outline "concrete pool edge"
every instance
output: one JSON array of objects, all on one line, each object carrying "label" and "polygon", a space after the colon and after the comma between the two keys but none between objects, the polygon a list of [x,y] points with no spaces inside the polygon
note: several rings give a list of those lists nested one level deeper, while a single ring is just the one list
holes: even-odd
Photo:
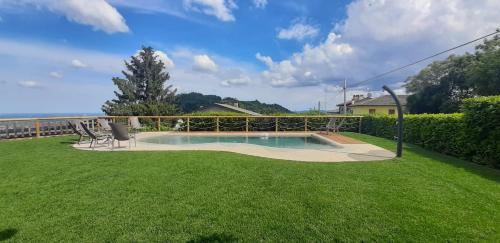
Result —
[{"label": "concrete pool edge", "polygon": [[[325,136],[317,134],[314,132],[252,132],[248,133],[242,132],[192,132],[188,133],[184,132],[146,132],[137,134],[137,146],[134,146],[133,140],[130,149],[127,142],[121,142],[121,146],[113,151],[210,151],[221,151],[232,152],[260,157],[276,159],[310,162],[341,162],[386,160],[394,158],[395,154],[389,151],[374,145],[365,143],[349,144],[341,144]],[[276,148],[250,144],[235,143],[233,144],[221,143],[199,144],[185,144],[179,145],[157,144],[142,142],[141,139],[164,135],[214,136],[300,136],[309,135],[340,147],[326,150],[283,148]],[[91,150],[88,143],[74,144],[73,148],[84,150]],[[94,151],[111,151],[111,147],[107,147],[106,144],[99,144]],[[118,146],[117,141],[114,146]]]}]

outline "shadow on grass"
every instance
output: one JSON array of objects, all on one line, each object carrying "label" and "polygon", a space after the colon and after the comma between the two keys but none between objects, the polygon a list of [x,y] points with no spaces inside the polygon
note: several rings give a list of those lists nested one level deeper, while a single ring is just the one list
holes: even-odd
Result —
[{"label": "shadow on grass", "polygon": [[487,165],[482,165],[478,164],[468,161],[434,151],[428,150],[417,145],[405,144],[404,147],[405,150],[410,151],[420,156],[427,158],[433,159],[446,164],[451,165],[455,167],[463,169],[467,171],[475,174],[487,179],[500,183],[500,170],[499,170]]},{"label": "shadow on grass", "polygon": [[[425,158],[430,159],[456,167],[467,171],[468,172],[473,173],[487,179],[500,183],[500,170],[494,168],[486,165],[482,165],[437,152],[426,149],[420,146],[407,143],[403,143],[403,159],[407,159],[407,153],[410,152],[418,156]],[[392,140],[384,138],[378,137],[373,136],[365,134],[349,133],[343,133],[343,135],[364,141],[365,142],[371,143],[389,150],[395,152],[396,146],[396,142]]]},{"label": "shadow on grass", "polygon": [[1,231],[0,232],[0,241],[5,241],[13,237],[18,231],[17,229],[9,228]]},{"label": "shadow on grass", "polygon": [[229,234],[223,233],[214,233],[214,234],[202,236],[200,236],[194,239],[187,241],[189,243],[221,243],[232,242],[236,242],[239,240],[234,236]]}]

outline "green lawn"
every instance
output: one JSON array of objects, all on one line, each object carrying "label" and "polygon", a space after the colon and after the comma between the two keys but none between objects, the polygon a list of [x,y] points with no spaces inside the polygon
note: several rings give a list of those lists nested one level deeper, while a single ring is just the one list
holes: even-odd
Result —
[{"label": "green lawn", "polygon": [[[58,137],[41,139],[0,142],[0,240],[44,242],[102,242],[106,241],[137,242],[286,241],[417,241],[421,242],[450,241],[500,241],[500,171],[480,166],[413,147],[405,147],[404,158],[378,162],[328,163],[308,163],[274,160],[223,152],[100,152],[74,150],[70,146],[75,137]],[[358,134],[347,135],[391,149],[396,146],[392,141]]]}]

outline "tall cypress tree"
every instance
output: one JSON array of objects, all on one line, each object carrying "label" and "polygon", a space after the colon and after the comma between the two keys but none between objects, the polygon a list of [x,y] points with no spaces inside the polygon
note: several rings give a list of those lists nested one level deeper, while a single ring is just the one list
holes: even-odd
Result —
[{"label": "tall cypress tree", "polygon": [[176,111],[175,98],[176,89],[172,90],[172,85],[166,85],[166,81],[170,79],[170,75],[165,69],[165,65],[155,54],[153,48],[149,47],[143,47],[141,51],[136,56],[132,56],[129,62],[125,61],[126,71],[121,71],[125,78],[116,77],[112,78],[113,83],[117,86],[118,90],[114,92],[117,98],[110,101],[106,101],[101,109],[108,115],[168,115],[172,114]]}]

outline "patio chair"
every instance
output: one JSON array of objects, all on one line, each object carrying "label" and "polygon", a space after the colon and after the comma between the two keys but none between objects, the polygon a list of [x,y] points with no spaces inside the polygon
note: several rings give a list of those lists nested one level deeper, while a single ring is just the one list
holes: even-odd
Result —
[{"label": "patio chair", "polygon": [[[87,133],[91,140],[89,148],[90,148],[94,149],[97,143],[98,145],[99,141],[100,140],[104,140],[108,142],[108,147],[109,145],[109,141],[111,140],[111,136],[108,134],[102,134],[91,131],[83,122],[80,122],[80,124],[84,131]],[[93,145],[95,146],[92,146]]]},{"label": "patio chair", "polygon": [[79,139],[77,143],[80,144],[80,143],[84,137],[89,137],[87,133],[81,129],[79,124],[76,122],[71,121],[67,121],[68,126],[72,129],[75,134],[79,135]]},{"label": "patio chair", "polygon": [[109,133],[111,132],[111,128],[107,119],[100,118],[98,119],[97,120],[97,121],[101,129],[106,132]]},{"label": "patio chair", "polygon": [[332,117],[325,126],[322,126],[321,128],[322,132],[324,130],[326,133],[327,134],[331,131],[336,132],[337,128],[336,126],[337,120],[337,118],[336,117]]},{"label": "patio chair", "polygon": [[136,140],[135,135],[131,134],[129,134],[127,127],[124,125],[116,123],[110,123],[111,130],[112,134],[112,142],[111,140],[112,145],[112,149],[114,149],[114,141],[117,140],[118,142],[118,147],[120,147],[120,141],[129,141],[129,149],[131,146],[131,138],[135,139],[134,140],[134,144],[136,147]]},{"label": "patio chair", "polygon": [[[322,130],[326,131],[326,135],[327,134],[331,131],[334,132],[334,133],[339,131],[340,129],[344,124],[346,120],[347,119],[343,118],[332,117],[326,125],[322,127]],[[339,119],[341,120],[338,120]]]}]

